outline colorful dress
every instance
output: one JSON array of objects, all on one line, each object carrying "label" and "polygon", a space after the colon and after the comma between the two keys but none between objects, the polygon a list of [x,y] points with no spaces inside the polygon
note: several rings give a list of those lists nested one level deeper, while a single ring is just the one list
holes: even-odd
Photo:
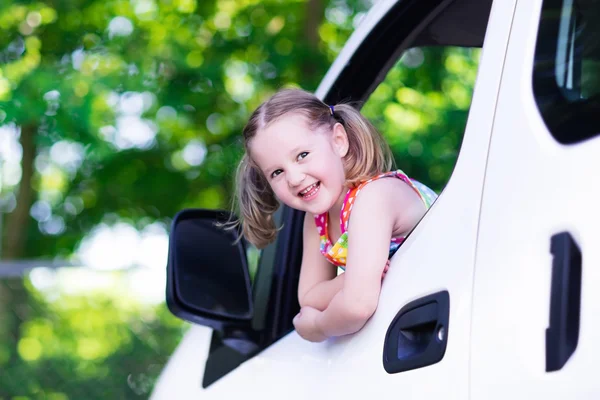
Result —
[{"label": "colorful dress", "polygon": [[[341,236],[335,244],[332,244],[328,236],[328,212],[315,216],[315,221],[320,237],[320,251],[331,263],[345,270],[347,253],[348,237],[347,229],[351,211],[356,197],[364,186],[375,180],[386,177],[395,177],[401,179],[412,187],[424,203],[427,210],[438,196],[435,192],[421,183],[410,178],[400,170],[396,170],[381,174],[366,181],[361,183],[355,188],[349,189],[344,200],[340,214],[340,220]],[[405,238],[404,236],[391,239],[389,256],[393,255]]]}]

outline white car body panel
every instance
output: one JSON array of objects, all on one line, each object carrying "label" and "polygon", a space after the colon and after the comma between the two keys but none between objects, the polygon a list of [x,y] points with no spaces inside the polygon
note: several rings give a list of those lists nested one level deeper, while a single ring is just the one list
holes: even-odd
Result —
[{"label": "white car body panel", "polygon": [[[538,110],[532,90],[532,65],[542,4],[541,0],[518,1],[498,104],[487,171],[478,247],[474,297],[472,346],[472,399],[594,399],[599,397],[600,381],[594,376],[600,351],[597,336],[600,326],[600,293],[597,289],[600,282],[600,246],[596,243],[600,237],[600,210],[593,201],[600,197],[600,189],[595,178],[600,168],[600,136],[572,145],[561,145],[551,136]],[[549,325],[552,261],[550,250],[551,235],[568,230],[582,249],[582,278],[579,342],[576,350],[561,370],[547,373],[545,368],[546,356],[545,332]]]}]

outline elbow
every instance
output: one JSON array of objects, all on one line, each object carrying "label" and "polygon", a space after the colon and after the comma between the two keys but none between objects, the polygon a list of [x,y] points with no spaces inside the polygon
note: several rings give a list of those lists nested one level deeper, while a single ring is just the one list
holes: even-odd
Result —
[{"label": "elbow", "polygon": [[347,319],[361,325],[361,326],[369,320],[375,312],[377,308],[377,302],[371,301],[363,301],[359,302],[347,302],[345,308],[344,313]]}]

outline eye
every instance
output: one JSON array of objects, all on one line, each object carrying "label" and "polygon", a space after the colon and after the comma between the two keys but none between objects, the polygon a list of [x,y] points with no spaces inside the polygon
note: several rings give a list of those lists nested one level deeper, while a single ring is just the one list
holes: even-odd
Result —
[{"label": "eye", "polygon": [[297,160],[299,161],[305,158],[309,153],[307,152],[302,152],[297,156]]},{"label": "eye", "polygon": [[278,169],[274,171],[271,174],[271,178],[275,178],[276,177],[281,173],[284,172],[280,169]]}]

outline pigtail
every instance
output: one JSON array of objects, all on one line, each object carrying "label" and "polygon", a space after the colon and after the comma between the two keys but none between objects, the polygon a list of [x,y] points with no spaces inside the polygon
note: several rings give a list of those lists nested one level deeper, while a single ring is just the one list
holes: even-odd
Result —
[{"label": "pigtail", "polygon": [[240,215],[240,222],[243,234],[248,241],[258,248],[264,248],[275,239],[278,230],[275,225],[273,215],[280,205],[264,176],[248,156],[244,155],[239,165],[236,173],[237,199]]},{"label": "pigtail", "polygon": [[363,181],[385,172],[390,171],[394,166],[394,161],[392,153],[389,147],[381,135],[368,119],[363,116],[356,108],[349,104],[338,104],[333,107],[334,112],[332,116],[335,120],[334,123],[339,122],[343,124],[348,136],[349,146],[348,152],[344,159],[345,168],[348,186],[352,187]]}]

